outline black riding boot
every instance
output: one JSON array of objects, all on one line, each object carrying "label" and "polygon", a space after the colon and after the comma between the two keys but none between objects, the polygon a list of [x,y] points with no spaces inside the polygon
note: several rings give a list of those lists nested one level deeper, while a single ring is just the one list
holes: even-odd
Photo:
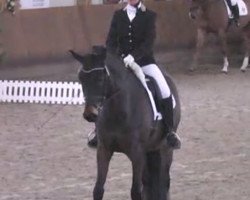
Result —
[{"label": "black riding boot", "polygon": [[181,147],[181,142],[179,136],[174,132],[173,127],[173,107],[172,96],[169,97],[161,100],[162,114],[163,118],[163,122],[166,130],[166,134],[167,144],[174,149],[180,149]]},{"label": "black riding boot", "polygon": [[239,10],[238,5],[234,5],[236,6],[232,6],[231,10],[233,15],[233,19],[235,23],[235,24],[237,27],[240,26],[239,19]]},{"label": "black riding boot", "polygon": [[88,136],[88,146],[92,148],[96,148],[97,146],[97,140],[96,129],[95,129],[89,133]]}]

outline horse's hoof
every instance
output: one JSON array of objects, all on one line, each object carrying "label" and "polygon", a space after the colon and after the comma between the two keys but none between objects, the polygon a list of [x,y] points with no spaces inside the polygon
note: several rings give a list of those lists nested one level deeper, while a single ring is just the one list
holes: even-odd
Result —
[{"label": "horse's hoof", "polygon": [[190,72],[194,72],[195,70],[195,68],[189,68],[188,72],[189,71]]},{"label": "horse's hoof", "polygon": [[246,71],[246,69],[240,69],[241,72],[245,73]]},{"label": "horse's hoof", "polygon": [[221,73],[228,74],[228,71],[224,70],[221,70]]}]

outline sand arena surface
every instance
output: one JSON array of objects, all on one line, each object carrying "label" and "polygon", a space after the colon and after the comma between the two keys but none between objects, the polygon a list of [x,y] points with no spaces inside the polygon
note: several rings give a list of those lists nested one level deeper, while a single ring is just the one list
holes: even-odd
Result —
[{"label": "sand arena surface", "polygon": [[[183,144],[182,149],[175,152],[173,164],[171,170],[171,192],[172,200],[220,200],[224,199],[231,200],[250,200],[249,186],[250,182],[250,78],[250,72],[242,73],[237,68],[231,68],[228,75],[220,74],[218,66],[206,65],[210,70],[201,70],[191,75],[179,70],[173,70],[172,74],[179,90],[182,106],[182,117],[179,129]],[[82,119],[83,106],[43,105],[33,104],[0,104],[0,200],[91,200],[96,173],[95,150],[89,149],[86,144],[87,140],[87,134],[93,129],[93,124],[88,123]],[[128,159],[122,154],[115,154],[111,163],[106,185],[105,200],[129,200],[131,181],[131,165]],[[74,76],[75,70],[71,74],[67,74],[70,80]],[[39,76],[53,78],[53,76],[45,76],[47,72]],[[60,74],[63,78],[63,70]],[[27,77],[26,73],[22,74]],[[69,70],[65,67],[65,71]]]}]

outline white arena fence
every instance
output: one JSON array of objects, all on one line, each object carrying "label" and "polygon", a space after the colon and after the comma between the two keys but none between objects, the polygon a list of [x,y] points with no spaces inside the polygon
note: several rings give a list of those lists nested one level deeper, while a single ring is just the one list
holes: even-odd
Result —
[{"label": "white arena fence", "polygon": [[69,104],[78,105],[84,103],[84,97],[82,91],[81,85],[77,82],[59,82],[37,81],[22,81],[14,80],[16,81],[7,80],[0,81],[0,102],[15,103],[30,103],[53,104]]}]

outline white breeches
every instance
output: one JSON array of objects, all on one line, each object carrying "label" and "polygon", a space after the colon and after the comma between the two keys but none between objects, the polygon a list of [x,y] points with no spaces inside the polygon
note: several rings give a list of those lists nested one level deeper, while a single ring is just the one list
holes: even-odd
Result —
[{"label": "white breeches", "polygon": [[154,120],[161,120],[162,118],[162,117],[161,113],[158,112],[156,106],[153,96],[146,83],[145,74],[143,72],[142,68],[135,62],[134,62],[130,65],[129,66],[133,71],[137,78],[139,79],[143,86],[145,88],[150,100],[154,115]]},{"label": "white breeches", "polygon": [[143,66],[142,67],[143,73],[149,76],[153,77],[157,84],[159,88],[163,99],[170,97],[171,94],[170,89],[162,73],[159,68],[156,64],[151,64]]},{"label": "white breeches", "polygon": [[230,0],[233,7],[234,6],[237,4],[238,0]]}]

